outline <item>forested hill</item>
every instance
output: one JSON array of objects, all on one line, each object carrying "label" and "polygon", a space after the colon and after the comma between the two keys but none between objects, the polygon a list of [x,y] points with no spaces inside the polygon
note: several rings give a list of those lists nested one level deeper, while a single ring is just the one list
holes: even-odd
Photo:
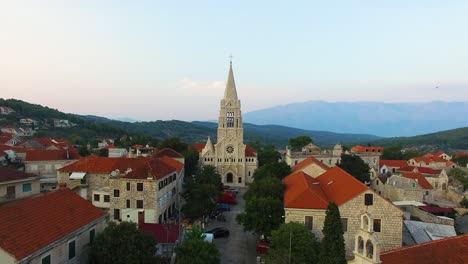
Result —
[{"label": "forested hill", "polygon": [[453,150],[455,149],[462,150],[460,149],[468,150],[468,127],[463,127],[465,128],[460,128],[433,133],[421,135],[410,137],[403,137],[387,138],[376,141],[372,144],[385,146],[392,145],[400,145],[403,147],[415,147],[431,149]]},{"label": "forested hill", "polygon": [[[170,137],[178,137],[185,142],[190,143],[204,143],[209,135],[214,141],[216,138],[216,130],[217,124],[210,122],[187,122],[175,120],[166,121],[138,122],[132,123],[113,120],[107,118],[96,116],[85,116],[63,113],[58,110],[35,104],[31,104],[20,100],[11,99],[5,100],[0,98],[0,106],[5,106],[10,107],[15,110],[15,113],[3,117],[0,121],[0,125],[18,125],[19,118],[31,118],[41,122],[40,127],[44,127],[44,124],[50,124],[52,118],[66,119],[78,125],[70,128],[55,129],[51,127],[39,131],[38,135],[42,136],[63,137],[71,139],[80,143],[94,139],[97,137],[116,137],[123,134],[148,136],[157,139],[162,139]],[[309,135],[318,145],[330,145],[338,143],[367,142],[371,142],[382,138],[372,135],[356,134],[336,133],[321,131],[313,131],[275,125],[264,125],[244,124],[244,137],[246,142],[259,140],[266,144],[273,144],[278,147],[283,148],[287,144],[288,138],[303,135]]]}]

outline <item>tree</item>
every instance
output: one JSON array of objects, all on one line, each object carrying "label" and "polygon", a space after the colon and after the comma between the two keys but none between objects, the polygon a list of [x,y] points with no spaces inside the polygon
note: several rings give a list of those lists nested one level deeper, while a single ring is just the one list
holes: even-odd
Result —
[{"label": "tree", "polygon": [[210,213],[215,209],[217,201],[221,194],[222,186],[221,177],[213,166],[208,165],[199,169],[194,178],[189,177],[184,184],[184,189],[185,191],[182,195],[186,203],[182,206],[182,210],[185,216],[191,219],[195,219]]},{"label": "tree", "polygon": [[269,197],[278,199],[282,200],[283,195],[284,191],[284,185],[281,180],[275,177],[264,177],[254,181],[249,187],[249,188],[243,197],[248,200],[254,197]]},{"label": "tree", "polygon": [[340,214],[339,209],[335,202],[331,201],[327,208],[323,231],[324,236],[321,242],[320,260],[319,263],[322,264],[346,264],[346,254],[343,233],[344,235]]},{"label": "tree", "polygon": [[266,263],[280,264],[289,263],[289,257],[291,260],[290,264],[312,264],[317,263],[319,254],[320,244],[313,233],[302,224],[293,222],[291,223],[283,224],[276,230],[272,232],[271,242],[271,246],[267,255],[266,256]]},{"label": "tree", "polygon": [[291,173],[291,169],[289,165],[288,166],[286,162],[282,161],[283,162],[270,163],[258,168],[253,174],[254,180],[258,180],[267,177],[273,177],[277,178],[281,180],[285,177]]},{"label": "tree", "polygon": [[401,160],[405,159],[405,157],[402,151],[402,147],[399,145],[391,145],[393,146],[386,147],[383,154],[382,153],[381,159],[386,160]]},{"label": "tree", "polygon": [[302,147],[314,142],[313,141],[309,136],[302,135],[294,138],[289,138],[288,142],[291,147],[293,151],[298,151],[302,149]]},{"label": "tree", "polygon": [[245,231],[252,231],[259,234],[263,234],[267,235],[271,234],[271,231],[279,227],[283,221],[284,210],[282,200],[277,198],[265,197],[253,197],[246,202],[245,212],[237,215],[236,219],[239,224],[243,225]]},{"label": "tree", "polygon": [[185,159],[184,163],[184,167],[185,177],[194,176],[197,172],[199,156],[199,154],[197,150],[193,148],[189,148],[188,150],[182,152],[182,155],[183,153]]},{"label": "tree", "polygon": [[175,250],[177,255],[176,259],[176,263],[179,264],[191,263],[194,264],[217,264],[221,263],[220,253],[214,244],[204,241],[205,236],[202,232],[200,228],[195,227],[189,232],[187,232],[184,241]]},{"label": "tree", "polygon": [[341,161],[338,165],[339,167],[363,183],[370,182],[369,170],[370,170],[369,166],[358,156],[354,155],[342,154],[341,157]]},{"label": "tree", "polygon": [[464,191],[467,190],[468,190],[468,174],[462,170],[458,168],[454,168],[449,171],[448,176],[453,178],[460,182],[463,186]]},{"label": "tree", "polygon": [[468,156],[462,156],[464,157],[460,157],[452,159],[452,161],[457,163],[458,165],[462,167],[466,167],[466,166],[468,162]]},{"label": "tree", "polygon": [[465,197],[464,196],[460,203],[460,207],[461,206],[464,208],[468,208],[468,199]]},{"label": "tree", "polygon": [[179,138],[175,137],[173,137],[165,139],[159,143],[159,147],[160,149],[165,148],[170,148],[180,153],[186,150],[187,150],[188,146],[186,143],[182,142]]},{"label": "tree", "polygon": [[277,163],[281,156],[279,152],[275,150],[274,146],[268,146],[258,151],[257,149],[259,166],[264,166],[262,165],[268,164]]},{"label": "tree", "polygon": [[113,222],[109,222],[109,223],[102,233],[98,234],[92,244],[91,251],[91,263],[99,264],[102,263],[124,264],[129,263],[154,263],[154,255],[156,251],[156,242],[152,236],[146,233],[143,233],[138,230],[136,224],[129,222],[124,222],[117,224]]}]

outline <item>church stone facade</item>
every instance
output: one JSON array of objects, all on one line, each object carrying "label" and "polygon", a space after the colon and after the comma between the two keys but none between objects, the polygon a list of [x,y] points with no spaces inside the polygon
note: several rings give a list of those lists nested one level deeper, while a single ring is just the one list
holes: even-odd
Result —
[{"label": "church stone facade", "polygon": [[244,186],[249,183],[253,182],[253,174],[258,166],[256,150],[248,146],[243,143],[243,127],[241,111],[241,103],[237,96],[237,94],[231,62],[229,71],[228,78],[223,98],[220,103],[220,109],[218,121],[217,141],[214,145],[209,137],[206,144],[200,152],[200,159],[201,165],[211,165],[215,167],[222,178],[223,184],[234,186]]}]

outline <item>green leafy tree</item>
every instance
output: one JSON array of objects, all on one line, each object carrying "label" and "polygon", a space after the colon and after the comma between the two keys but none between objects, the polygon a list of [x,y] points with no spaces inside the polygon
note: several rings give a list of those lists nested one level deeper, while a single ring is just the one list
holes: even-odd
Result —
[{"label": "green leafy tree", "polygon": [[363,183],[370,182],[369,170],[370,170],[369,166],[358,156],[354,155],[342,154],[341,156],[341,160],[340,164],[338,164],[339,167]]},{"label": "green leafy tree", "polygon": [[468,157],[466,156],[462,157],[460,157],[452,159],[452,161],[458,164],[459,166],[466,167],[466,166],[468,162]]},{"label": "green leafy tree", "polygon": [[181,152],[183,153],[185,159],[184,166],[185,177],[193,176],[197,173],[198,165],[199,155],[198,151],[192,148],[190,148],[185,151]]},{"label": "green leafy tree", "polygon": [[253,197],[269,197],[278,199],[282,200],[283,195],[284,191],[284,185],[281,180],[275,177],[264,177],[254,181],[249,187],[248,191],[245,193],[244,197],[247,201]]},{"label": "green leafy tree", "polygon": [[165,139],[159,143],[159,147],[160,149],[165,148],[170,148],[176,151],[181,153],[187,150],[188,146],[188,145],[180,140],[181,139],[176,137],[173,137]]},{"label": "green leafy tree", "polygon": [[221,255],[215,245],[204,240],[204,235],[200,228],[195,227],[189,232],[187,232],[184,241],[175,249],[177,257],[176,258],[176,264],[184,264],[188,263],[195,264],[217,264],[221,263]]},{"label": "green leafy tree", "polygon": [[320,244],[312,232],[306,228],[303,224],[291,222],[293,223],[282,224],[277,230],[272,232],[271,242],[271,246],[267,255],[266,256],[266,263],[277,264],[289,263],[294,264],[314,264],[318,262],[319,251],[320,249]]},{"label": "green leafy tree", "polygon": [[460,182],[463,186],[464,190],[468,190],[468,174],[464,171],[458,168],[453,168],[448,172],[448,176],[455,179]]},{"label": "green leafy tree", "polygon": [[460,205],[464,208],[468,208],[468,199],[465,197],[463,197],[462,202],[461,200]]},{"label": "green leafy tree", "polygon": [[78,151],[79,151],[80,156],[85,157],[91,155],[91,154],[86,145],[81,145],[83,146],[80,146]]},{"label": "green leafy tree", "polygon": [[252,231],[259,234],[263,234],[267,235],[271,234],[271,231],[279,227],[283,221],[284,210],[282,200],[276,198],[266,197],[253,197],[246,202],[245,212],[237,215],[236,219],[239,224],[243,225],[245,231]]},{"label": "green leafy tree", "polygon": [[145,263],[154,263],[155,260],[154,255],[156,251],[156,242],[152,236],[146,233],[143,233],[138,230],[136,224],[128,222],[123,222],[119,224],[112,222],[110,222],[103,232],[97,235],[92,244],[91,251],[91,263],[97,264],[106,263],[112,264]]},{"label": "green leafy tree", "polygon": [[381,159],[386,160],[401,160],[405,159],[405,156],[402,151],[402,147],[399,145],[391,145],[393,146],[385,147],[385,148],[383,153],[381,157]]},{"label": "green leafy tree", "polygon": [[267,177],[275,177],[281,180],[285,177],[291,173],[291,169],[289,165],[288,166],[286,162],[282,161],[283,162],[279,162],[267,164],[258,168],[253,174],[254,180],[258,180]]},{"label": "green leafy tree", "polygon": [[302,135],[304,136],[299,136],[294,138],[290,138],[288,141],[293,151],[298,151],[302,149],[302,147],[314,142],[313,141],[309,136]]},{"label": "green leafy tree", "polygon": [[338,206],[334,202],[330,202],[327,208],[323,231],[324,236],[321,242],[320,260],[318,264],[347,264],[346,255],[344,239],[343,234],[344,234],[339,210]]},{"label": "green leafy tree", "polygon": [[194,178],[189,177],[185,183],[183,197],[186,202],[182,207],[182,210],[185,216],[191,219],[195,219],[208,214],[214,210],[216,206],[217,200],[220,196],[222,187],[221,177],[214,167],[208,165],[199,169]]}]

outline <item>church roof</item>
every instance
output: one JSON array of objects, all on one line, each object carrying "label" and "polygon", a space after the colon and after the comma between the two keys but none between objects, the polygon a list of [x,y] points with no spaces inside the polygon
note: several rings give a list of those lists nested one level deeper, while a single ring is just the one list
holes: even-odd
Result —
[{"label": "church roof", "polygon": [[232,63],[231,62],[228,77],[228,78],[224,95],[224,100],[238,100],[236,88],[234,79],[232,67]]}]

